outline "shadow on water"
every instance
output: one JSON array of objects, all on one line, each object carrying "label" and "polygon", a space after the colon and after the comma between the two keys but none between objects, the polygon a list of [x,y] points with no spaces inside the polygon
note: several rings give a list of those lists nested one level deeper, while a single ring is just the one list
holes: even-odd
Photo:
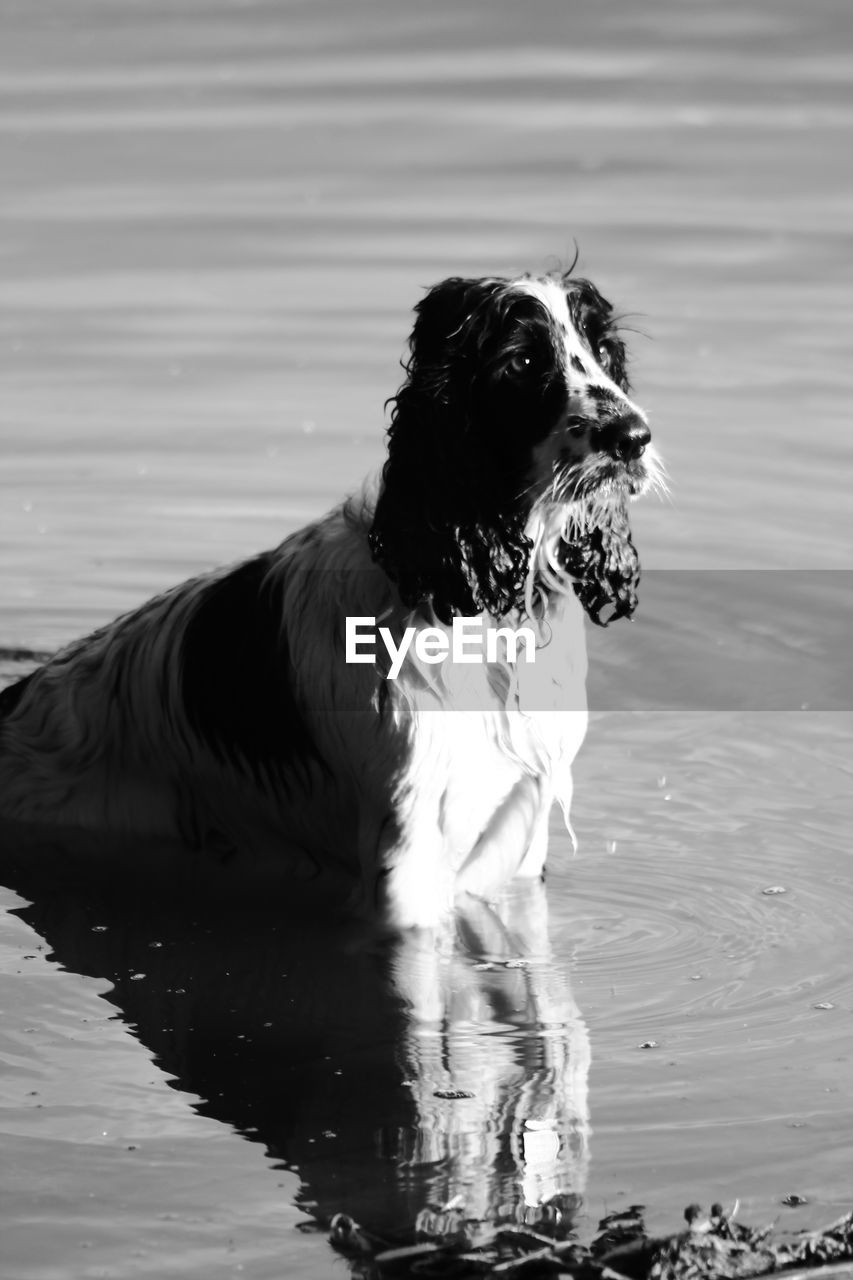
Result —
[{"label": "shadow on water", "polygon": [[[113,983],[108,998],[179,1089],[197,1096],[197,1111],[223,1121],[264,1146],[274,1164],[299,1173],[301,1206],[322,1224],[340,1210],[391,1241],[425,1209],[463,1203],[466,1214],[490,1221],[569,1222],[584,1188],[588,1157],[587,1080],[591,1053],[586,1030],[564,975],[551,957],[544,885],[515,886],[494,908],[472,899],[443,930],[389,940],[370,938],[327,921],[309,904],[279,901],[270,891],[236,893],[226,880],[216,893],[202,893],[193,877],[129,876],[128,868],[143,866],[143,848],[73,841],[7,829],[0,834],[0,878],[32,902],[17,913],[45,939],[60,966]],[[122,873],[104,869],[121,857]]]}]

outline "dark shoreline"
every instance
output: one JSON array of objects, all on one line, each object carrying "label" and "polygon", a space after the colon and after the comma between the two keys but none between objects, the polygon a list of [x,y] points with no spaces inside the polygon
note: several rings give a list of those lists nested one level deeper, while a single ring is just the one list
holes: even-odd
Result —
[{"label": "dark shoreline", "polygon": [[330,1225],[330,1244],[349,1259],[353,1276],[360,1280],[429,1276],[465,1280],[469,1277],[524,1277],[529,1280],[547,1276],[575,1280],[731,1280],[785,1272],[789,1280],[797,1280],[819,1269],[824,1280],[853,1278],[853,1211],[821,1229],[793,1233],[777,1229],[776,1224],[754,1229],[735,1222],[736,1207],[727,1213],[716,1203],[707,1215],[697,1203],[683,1210],[688,1229],[660,1238],[647,1235],[641,1205],[602,1218],[597,1235],[586,1246],[570,1231],[562,1230],[562,1216],[545,1208],[535,1226],[484,1223],[465,1219],[460,1211],[422,1212],[407,1242],[394,1245],[373,1237],[345,1214],[336,1215]]}]

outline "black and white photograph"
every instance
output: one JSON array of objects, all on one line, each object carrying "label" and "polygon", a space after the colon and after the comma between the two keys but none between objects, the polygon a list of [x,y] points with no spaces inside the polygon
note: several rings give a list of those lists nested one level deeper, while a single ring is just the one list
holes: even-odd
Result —
[{"label": "black and white photograph", "polygon": [[0,0],[0,1277],[4,1280],[733,1280],[779,1272],[853,1279],[853,121],[853,12],[844,0],[188,0]]}]

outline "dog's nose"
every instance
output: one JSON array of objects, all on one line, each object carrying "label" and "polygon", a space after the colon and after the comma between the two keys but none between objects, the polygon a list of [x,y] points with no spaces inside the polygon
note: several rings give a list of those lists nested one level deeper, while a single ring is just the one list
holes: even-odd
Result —
[{"label": "dog's nose", "polygon": [[626,463],[640,457],[651,438],[651,433],[646,423],[638,414],[630,413],[613,419],[600,428],[600,445],[602,449]]}]

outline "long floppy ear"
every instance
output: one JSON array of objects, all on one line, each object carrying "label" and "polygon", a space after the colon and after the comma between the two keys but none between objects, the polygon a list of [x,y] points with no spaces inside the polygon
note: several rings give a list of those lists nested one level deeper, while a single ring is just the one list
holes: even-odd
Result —
[{"label": "long floppy ear", "polygon": [[530,545],[524,533],[525,516],[510,496],[497,459],[480,441],[472,412],[482,346],[497,322],[492,304],[505,288],[505,281],[451,278],[433,288],[416,308],[417,318],[412,332],[406,381],[394,399],[388,438],[388,455],[369,539],[373,557],[397,585],[402,601],[412,607],[430,601],[438,617],[447,623],[456,615],[474,615],[484,610],[498,617],[521,605]]},{"label": "long floppy ear", "polygon": [[640,577],[640,561],[631,536],[626,497],[622,497],[600,510],[593,524],[587,524],[577,536],[562,542],[559,552],[560,566],[574,578],[574,591],[591,621],[604,628],[620,617],[632,618],[637,606]]},{"label": "long floppy ear", "polygon": [[[597,504],[585,514],[583,525],[571,540],[563,542],[559,555],[560,563],[574,579],[574,590],[590,620],[603,628],[620,617],[632,618],[637,606],[640,577],[639,558],[631,536],[627,498],[617,494],[610,502]],[[618,331],[612,306],[589,280],[565,275],[562,282],[567,294],[567,303],[576,327],[583,332],[611,379],[625,392],[629,391],[626,349]]]}]

